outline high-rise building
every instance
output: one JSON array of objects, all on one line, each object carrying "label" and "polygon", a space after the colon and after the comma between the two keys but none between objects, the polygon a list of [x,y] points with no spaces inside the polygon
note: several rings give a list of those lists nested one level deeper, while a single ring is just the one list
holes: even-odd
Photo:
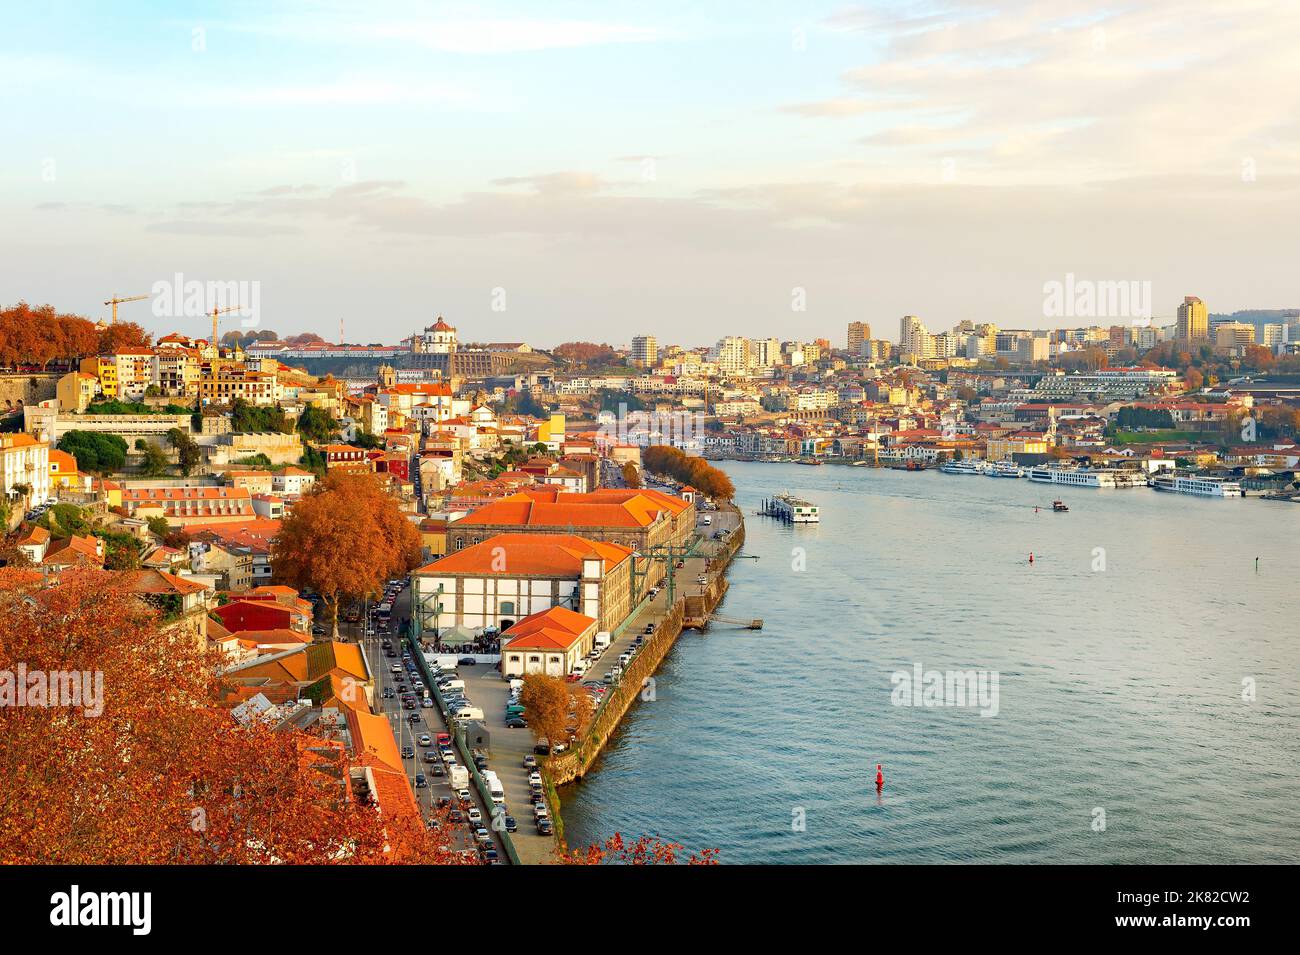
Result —
[{"label": "high-rise building", "polygon": [[912,359],[934,357],[935,351],[934,337],[917,316],[907,315],[900,320],[900,353],[906,361],[909,355]]},{"label": "high-rise building", "polygon": [[1197,296],[1186,296],[1182,305],[1178,307],[1176,338],[1183,343],[1208,339],[1208,311],[1206,306]]},{"label": "high-rise building", "polygon": [[632,363],[640,367],[651,367],[658,361],[658,347],[656,337],[648,334],[633,337],[631,345],[631,357]]},{"label": "high-rise building", "polygon": [[871,327],[867,322],[856,321],[848,323],[847,334],[847,349],[851,354],[858,355],[863,354],[863,344],[871,338]]},{"label": "high-rise building", "polygon": [[716,346],[714,358],[720,372],[724,374],[744,374],[750,365],[750,343],[748,339],[738,336],[728,336],[719,340]]},{"label": "high-rise building", "polygon": [[1215,328],[1215,346],[1220,349],[1229,350],[1237,346],[1246,346],[1255,344],[1256,330],[1253,324],[1231,321],[1217,324]]},{"label": "high-rise building", "polygon": [[754,366],[761,368],[770,368],[781,363],[781,345],[779,340],[774,338],[752,340],[750,345],[751,351],[751,356]]}]

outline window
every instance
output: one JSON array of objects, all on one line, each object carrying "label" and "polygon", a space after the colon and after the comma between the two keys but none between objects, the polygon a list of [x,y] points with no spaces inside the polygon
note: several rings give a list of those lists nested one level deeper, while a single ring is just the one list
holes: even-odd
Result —
[{"label": "window", "polygon": [[515,601],[500,601],[498,610],[499,614],[506,614],[513,615],[515,612]]}]

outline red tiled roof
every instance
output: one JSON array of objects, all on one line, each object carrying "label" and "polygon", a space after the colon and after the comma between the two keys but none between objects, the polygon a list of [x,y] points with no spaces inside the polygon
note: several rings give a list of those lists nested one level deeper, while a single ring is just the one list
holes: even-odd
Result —
[{"label": "red tiled roof", "polygon": [[595,541],[577,535],[555,534],[512,534],[506,533],[448,555],[416,570],[415,574],[433,576],[446,573],[516,576],[581,576],[583,559],[593,555],[601,558],[605,572],[624,562],[634,551],[623,545]]},{"label": "red tiled roof", "polygon": [[557,606],[525,617],[509,629],[502,636],[508,639],[508,648],[516,649],[566,650],[576,643],[588,630],[596,625],[596,620],[566,608]]}]

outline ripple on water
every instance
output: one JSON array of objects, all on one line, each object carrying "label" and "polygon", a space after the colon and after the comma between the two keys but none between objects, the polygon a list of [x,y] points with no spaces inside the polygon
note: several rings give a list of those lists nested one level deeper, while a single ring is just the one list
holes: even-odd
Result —
[{"label": "ripple on water", "polygon": [[[1137,490],[1044,489],[1026,482],[827,467],[728,464],[747,515],[747,552],[761,559],[735,562],[724,612],[765,618],[762,634],[722,629],[683,636],[657,675],[657,701],[635,706],[590,778],[563,791],[563,812],[570,843],[584,844],[614,832],[656,834],[694,848],[718,846],[724,861],[761,863],[938,862],[1279,862],[1300,860],[1300,805],[1297,801],[1300,699],[1294,620],[1300,608],[1290,577],[1300,510],[1254,501],[1201,501]],[[989,719],[963,709],[894,707],[889,674],[919,662],[929,669],[990,669],[999,673],[999,714]],[[794,528],[750,516],[761,497],[786,490],[805,494],[823,509],[820,527]],[[1069,515],[1032,511],[1055,496],[1069,497]],[[873,784],[875,763],[884,762],[888,786],[878,799]],[[1255,680],[1257,700],[1242,701],[1242,679]],[[1097,547],[1104,548],[1107,571],[1091,571]],[[1093,832],[1094,809],[1105,809],[1106,830]]]}]

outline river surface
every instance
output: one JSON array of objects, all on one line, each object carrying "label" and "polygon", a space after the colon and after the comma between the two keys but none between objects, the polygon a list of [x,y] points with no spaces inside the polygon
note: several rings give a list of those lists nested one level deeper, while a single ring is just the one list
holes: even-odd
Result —
[{"label": "river surface", "polygon": [[[1070,488],[1006,479],[842,467],[726,462],[747,526],[746,558],[735,561],[721,613],[766,621],[761,633],[715,625],[708,633],[685,632],[657,674],[654,701],[636,704],[591,775],[561,792],[568,843],[582,846],[615,832],[656,835],[692,848],[717,847],[723,863],[1267,863],[1300,862],[1300,505],[1254,500],[1214,500],[1135,489]],[[986,696],[962,705],[925,705],[921,694],[897,704],[893,676],[928,671],[984,671]],[[763,497],[789,490],[821,506],[820,526],[791,526],[753,515]],[[1049,511],[1056,496],[1070,505],[1066,515]],[[887,778],[879,796],[874,781],[878,762]],[[946,690],[937,703],[962,702]],[[988,694],[996,677],[996,715]]]}]

